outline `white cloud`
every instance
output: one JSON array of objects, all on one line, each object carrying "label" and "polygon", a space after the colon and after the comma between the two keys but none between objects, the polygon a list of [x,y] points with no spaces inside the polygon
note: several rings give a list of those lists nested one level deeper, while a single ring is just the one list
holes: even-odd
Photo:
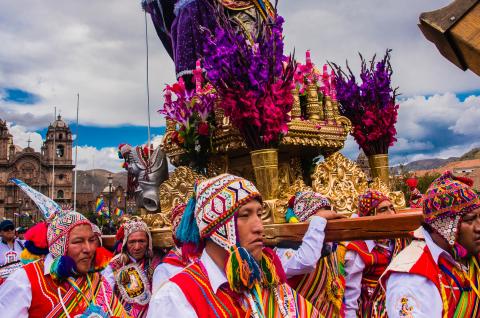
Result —
[{"label": "white cloud", "polygon": [[30,140],[30,145],[35,151],[40,152],[43,143],[42,136],[35,132],[30,131],[26,128],[20,125],[13,125],[9,124],[9,131],[13,138],[14,144],[24,148],[28,147],[28,140]]},{"label": "white cloud", "polygon": [[462,110],[459,114],[458,120],[456,121],[454,125],[450,127],[455,133],[471,136],[480,136],[480,96],[469,96],[464,102],[466,109]]},{"label": "white cloud", "polygon": [[121,166],[123,160],[119,159],[117,152],[117,148],[113,147],[107,147],[99,149],[89,146],[79,146],[78,149],[78,153],[77,168],[80,170],[100,169],[104,169],[113,172],[118,172],[124,170]]},{"label": "white cloud", "polygon": [[358,145],[354,139],[351,135],[348,135],[347,139],[344,145],[344,147],[340,152],[347,157],[352,160],[356,160],[359,154],[360,150]]},{"label": "white cloud", "polygon": [[[113,1],[97,1],[93,0],[77,1],[32,0],[26,5],[17,1],[5,1],[0,12],[0,87],[17,87],[40,95],[42,99],[36,106],[20,106],[0,101],[1,116],[8,112],[9,116],[22,119],[12,114],[30,114],[36,117],[50,118],[55,105],[62,110],[63,117],[71,121],[75,116],[76,92],[80,92],[80,123],[87,125],[113,126],[124,124],[144,125],[147,119],[145,73],[145,34],[144,15],[140,7],[140,1],[121,0]],[[449,0],[433,1],[383,1],[379,0],[318,2],[303,0],[290,1],[279,1],[279,11],[286,19],[285,28],[286,48],[291,51],[295,46],[298,58],[303,60],[304,51],[310,48],[315,62],[320,65],[329,60],[342,63],[348,58],[353,68],[358,69],[358,51],[369,57],[375,53],[382,54],[387,47],[394,49],[392,59],[395,83],[406,96],[452,91],[464,91],[478,88],[478,77],[470,72],[462,72],[441,56],[433,45],[424,38],[417,26],[420,12],[435,10],[447,4]],[[149,18],[149,35],[151,110],[152,125],[159,126],[165,122],[155,111],[162,102],[161,92],[165,83],[174,82],[174,65],[158,38]],[[18,123],[32,129],[38,127],[38,123],[33,127],[26,123]]]}]

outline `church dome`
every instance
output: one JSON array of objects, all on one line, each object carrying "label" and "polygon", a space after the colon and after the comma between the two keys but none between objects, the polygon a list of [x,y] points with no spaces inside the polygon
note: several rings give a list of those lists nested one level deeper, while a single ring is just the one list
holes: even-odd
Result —
[{"label": "church dome", "polygon": [[53,122],[52,127],[59,128],[66,128],[68,127],[66,123],[65,123],[61,117],[61,115],[58,115],[56,120]]}]

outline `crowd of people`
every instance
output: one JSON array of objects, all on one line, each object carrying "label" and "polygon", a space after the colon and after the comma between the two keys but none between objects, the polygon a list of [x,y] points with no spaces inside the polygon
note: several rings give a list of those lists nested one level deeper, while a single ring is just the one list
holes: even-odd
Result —
[{"label": "crowd of people", "polygon": [[[150,228],[140,219],[131,219],[122,224],[116,236],[118,242],[113,253],[103,248],[100,230],[81,214],[73,211],[63,211],[29,229],[23,240],[16,237],[13,222],[6,220],[1,223],[0,266],[20,261],[22,265],[15,269],[0,286],[0,312],[2,317],[256,317],[474,317],[480,316],[478,254],[480,250],[480,201],[469,180],[453,176],[449,171],[432,183],[423,197],[424,224],[409,238],[331,243],[324,243],[326,221],[343,217],[335,212],[326,197],[314,192],[300,192],[290,199],[286,222],[310,222],[300,246],[294,248],[266,247],[263,240],[262,196],[253,183],[238,176],[223,174],[196,184],[193,197],[185,204],[177,206],[171,213],[172,230],[175,246],[161,255],[154,251]],[[359,197],[357,217],[396,213],[395,207],[386,195],[376,190],[369,190]],[[338,281],[323,275],[332,263],[332,259],[341,263]],[[326,299],[319,296],[324,288],[340,291],[337,299]]]}]

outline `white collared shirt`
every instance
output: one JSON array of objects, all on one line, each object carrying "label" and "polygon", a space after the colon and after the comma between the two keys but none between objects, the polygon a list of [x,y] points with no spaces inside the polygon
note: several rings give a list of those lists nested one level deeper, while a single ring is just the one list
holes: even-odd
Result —
[{"label": "white collared shirt", "polygon": [[[7,279],[0,287],[0,311],[2,318],[25,318],[29,317],[28,311],[31,305],[32,295],[31,285],[26,272],[23,268],[19,268],[7,278]],[[44,275],[49,274],[53,259],[52,255],[48,254],[44,261]]]},{"label": "white collared shirt", "polygon": [[20,260],[20,254],[22,251],[24,247],[24,241],[23,243],[21,239],[15,238],[13,243],[13,247],[10,247],[7,243],[2,240],[0,240],[0,266],[13,262]]},{"label": "white collared shirt", "polygon": [[[149,309],[147,314],[147,318],[167,318],[171,317],[194,318],[198,317],[195,311],[186,298],[183,292],[177,284],[170,281],[168,281],[162,285],[152,297],[150,301]],[[217,266],[205,250],[204,250],[200,259],[207,273],[206,273],[213,291],[216,293],[220,286],[228,282],[224,270]]]},{"label": "white collared shirt", "polygon": [[[431,318],[442,317],[443,303],[438,289],[433,282],[423,276],[406,273],[397,273],[395,272],[391,274],[386,283],[386,307],[389,318],[408,317],[401,313],[402,300],[407,303],[405,305],[408,309],[411,317],[420,318]],[[430,235],[426,230],[422,228],[425,241],[436,264],[438,264],[439,256],[443,255],[450,261],[454,263],[452,256],[436,244],[432,239]]]},{"label": "white collared shirt", "polygon": [[290,278],[294,276],[308,274],[314,271],[321,256],[322,249],[325,236],[324,230],[328,221],[325,218],[317,216],[313,216],[310,221],[308,229],[303,238],[300,246],[297,250],[282,248],[276,248],[275,250],[281,262],[287,278]]},{"label": "white collared shirt", "polygon": [[183,267],[177,266],[167,263],[160,263],[155,269],[152,280],[152,293],[154,293],[164,284],[171,278],[183,270]]}]

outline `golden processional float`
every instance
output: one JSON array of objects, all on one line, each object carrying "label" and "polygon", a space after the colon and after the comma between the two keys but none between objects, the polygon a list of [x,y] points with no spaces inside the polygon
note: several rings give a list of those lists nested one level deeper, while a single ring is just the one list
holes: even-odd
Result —
[{"label": "golden processional float", "polygon": [[[406,202],[402,192],[391,191],[389,187],[388,142],[385,152],[367,153],[371,172],[371,178],[355,163],[340,153],[349,134],[355,131],[350,119],[343,114],[340,95],[336,90],[343,71],[334,63],[330,74],[326,64],[320,72],[312,62],[307,50],[305,65],[283,55],[282,19],[275,12],[252,4],[258,1],[238,1],[233,9],[231,1],[218,1],[218,7],[208,7],[217,28],[202,27],[195,36],[201,36],[204,46],[194,62],[193,71],[178,71],[179,61],[175,58],[178,82],[165,88],[165,105],[160,111],[166,118],[166,131],[161,148],[146,157],[138,150],[122,145],[120,151],[128,164],[129,177],[136,181],[136,198],[142,217],[151,228],[155,247],[172,247],[170,212],[179,204],[186,203],[192,195],[195,181],[227,172],[253,180],[263,195],[265,234],[266,243],[273,246],[283,241],[300,241],[307,228],[306,224],[286,224],[285,215],[289,199],[299,191],[314,191],[327,196],[338,213],[350,215],[356,211],[359,195],[369,188],[374,188],[388,194],[397,208],[405,208]],[[420,225],[421,213],[411,211],[388,217],[381,216],[329,221],[326,230],[326,241],[337,241],[405,236]],[[143,7],[151,16],[157,32],[170,56],[176,56],[175,50],[195,46],[190,43],[170,43],[162,41],[172,26],[170,22],[181,14],[169,16],[169,7],[163,7],[162,1],[146,1]],[[158,202],[146,195],[141,183],[151,183],[155,178],[161,180],[156,193]],[[175,168],[168,176],[148,177],[166,169],[162,151]],[[266,136],[274,136],[266,143]],[[224,52],[234,52],[227,57]],[[279,110],[287,110],[279,116]],[[204,20],[200,25],[209,25]],[[281,123],[270,123],[275,119]],[[237,40],[243,37],[243,43]]]}]

